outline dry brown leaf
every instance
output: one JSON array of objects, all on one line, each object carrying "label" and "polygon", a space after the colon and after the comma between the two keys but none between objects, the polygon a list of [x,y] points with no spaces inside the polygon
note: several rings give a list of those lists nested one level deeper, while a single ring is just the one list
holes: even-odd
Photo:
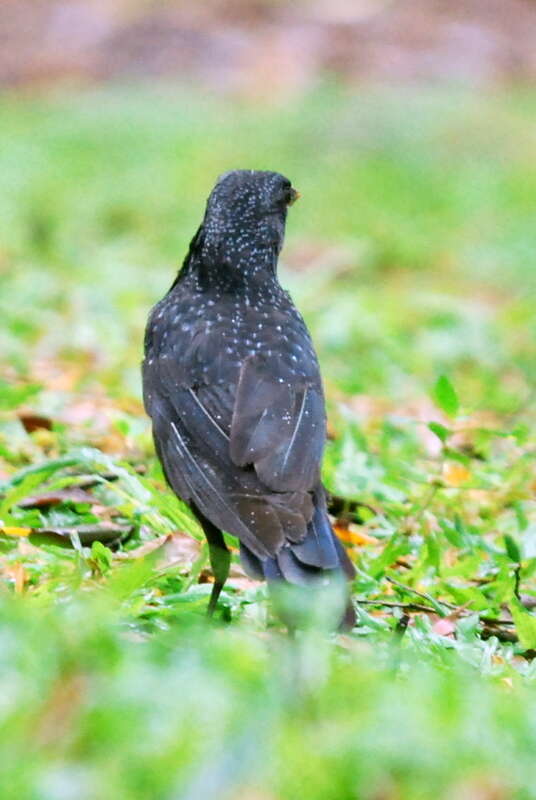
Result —
[{"label": "dry brown leaf", "polygon": [[32,433],[36,431],[44,429],[49,431],[52,430],[52,420],[48,417],[27,411],[19,411],[17,415],[27,433]]},{"label": "dry brown leaf", "polygon": [[22,594],[28,576],[22,563],[17,562],[13,564],[7,565],[4,569],[4,574],[13,581],[16,594]]},{"label": "dry brown leaf", "polygon": [[181,532],[177,532],[161,536],[153,540],[146,542],[133,550],[116,554],[114,558],[125,559],[132,559],[143,558],[156,551],[161,551],[158,555],[157,564],[160,569],[173,564],[182,565],[190,565],[195,561],[199,554],[201,544],[190,536]]},{"label": "dry brown leaf", "polygon": [[88,492],[78,488],[74,487],[66,489],[50,491],[30,496],[22,500],[17,504],[22,508],[43,508],[67,502],[78,503],[86,503],[93,504],[96,502],[96,498]]},{"label": "dry brown leaf", "polygon": [[446,618],[440,618],[434,623],[433,628],[434,633],[443,636],[450,636],[456,632],[456,626],[454,620],[448,617]]}]

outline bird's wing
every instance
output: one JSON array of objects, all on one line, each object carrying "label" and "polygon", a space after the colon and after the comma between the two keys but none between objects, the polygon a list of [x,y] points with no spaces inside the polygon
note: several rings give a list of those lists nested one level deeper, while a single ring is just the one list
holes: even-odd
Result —
[{"label": "bird's wing", "polygon": [[240,466],[252,465],[261,482],[274,491],[309,491],[318,484],[320,465],[325,438],[325,421],[324,402],[319,377],[299,375],[285,363],[284,359],[267,358],[259,354],[245,359],[240,371],[235,397],[230,430],[230,453],[233,462]]},{"label": "bird's wing", "polygon": [[[281,455],[285,465],[270,483],[252,468],[235,462],[231,456],[232,428],[236,405],[236,378],[225,385],[212,382],[209,373],[204,382],[186,381],[188,372],[184,360],[162,357],[145,360],[143,368],[144,392],[147,410],[152,418],[156,446],[169,483],[183,499],[193,501],[213,523],[237,536],[261,559],[277,553],[285,541],[298,542],[303,540],[314,511],[311,493],[302,489],[303,479],[290,481],[284,487],[282,478],[295,462],[294,452],[301,438],[300,425],[295,426],[295,445],[288,447],[289,456]],[[264,416],[265,420],[280,413],[292,414],[291,407],[276,398],[273,412]],[[253,425],[259,428],[255,443],[267,439],[263,420],[254,420]],[[271,454],[264,453],[261,471],[266,472]],[[211,363],[221,376],[223,365],[216,360]],[[277,425],[271,425],[275,444]],[[243,400],[240,407],[247,411],[247,405]],[[305,408],[310,408],[307,398]]]},{"label": "bird's wing", "polygon": [[183,499],[193,501],[213,523],[238,536],[257,556],[264,558],[277,552],[285,541],[298,542],[303,540],[314,512],[312,491],[319,483],[319,469],[325,437],[324,401],[316,363],[310,376],[297,373],[290,358],[260,355],[247,356],[240,365],[227,356],[219,332],[192,334],[178,353],[158,346],[148,335],[148,351],[143,367],[144,400],[152,420],[155,440],[169,483]]}]

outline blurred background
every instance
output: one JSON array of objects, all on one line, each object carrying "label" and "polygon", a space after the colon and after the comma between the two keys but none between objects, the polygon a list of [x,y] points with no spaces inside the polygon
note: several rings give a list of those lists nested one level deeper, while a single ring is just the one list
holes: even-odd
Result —
[{"label": "blurred background", "polygon": [[328,74],[355,85],[365,82],[453,84],[482,89],[536,78],[536,56],[534,52],[535,20],[533,3],[522,0],[454,0],[450,2],[414,0],[402,3],[390,0],[302,0],[293,3],[282,0],[209,0],[201,4],[131,0],[82,0],[71,3],[48,0],[6,0],[2,16],[2,56],[0,78],[5,87],[85,85],[114,80],[136,81],[163,78],[261,99],[280,98],[312,88]]},{"label": "blurred background", "polygon": [[[534,797],[536,626],[529,609],[536,603],[535,402],[536,354],[536,2],[530,0],[213,0],[195,3],[140,0],[3,0],[0,7],[0,440],[0,790],[3,800],[196,800],[200,797],[311,800],[526,800]],[[203,624],[210,578],[197,524],[164,487],[141,402],[139,367],[146,316],[174,279],[217,175],[235,167],[284,172],[303,195],[290,212],[279,274],[309,323],[319,353],[329,408],[330,436],[324,468],[338,530],[358,568],[359,625],[351,635],[287,642],[267,612],[265,590],[246,578],[236,563],[221,601],[221,627]]]},{"label": "blurred background", "polygon": [[[138,398],[141,336],[147,309],[167,289],[202,214],[205,200],[218,173],[234,167],[270,168],[288,174],[305,198],[291,213],[282,274],[313,325],[327,373],[343,391],[405,402],[421,394],[421,380],[432,381],[438,372],[454,372],[470,402],[512,411],[529,395],[533,331],[535,156],[536,7],[531,0],[473,0],[469,2],[352,0],[306,2],[218,0],[195,4],[178,2],[6,0],[0,16],[0,85],[2,89],[0,234],[3,319],[9,337],[2,352],[14,377],[25,373],[50,389],[102,388]],[[47,400],[61,405],[60,394]]]}]

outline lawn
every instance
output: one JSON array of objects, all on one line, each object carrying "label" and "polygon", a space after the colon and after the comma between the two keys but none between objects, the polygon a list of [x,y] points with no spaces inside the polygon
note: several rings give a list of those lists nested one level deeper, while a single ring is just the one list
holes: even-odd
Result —
[{"label": "lawn", "polygon": [[[194,800],[198,798],[380,800],[535,798],[536,512],[535,491],[536,253],[536,94],[519,90],[476,95],[472,92],[369,89],[358,92],[327,84],[309,95],[266,107],[173,88],[116,87],[43,97],[5,95],[0,101],[0,300],[2,316],[0,407],[0,784],[4,800]],[[203,212],[204,202],[218,173],[237,167],[277,169],[290,177],[304,197],[291,209],[280,274],[309,323],[320,356],[331,424],[323,472],[339,534],[356,565],[357,627],[349,634],[332,634],[322,629],[322,609],[313,608],[310,629],[289,640],[270,607],[265,587],[247,579],[236,562],[213,624],[204,619],[211,579],[200,529],[187,510],[165,487],[140,399],[139,365],[147,310],[167,291]]]}]

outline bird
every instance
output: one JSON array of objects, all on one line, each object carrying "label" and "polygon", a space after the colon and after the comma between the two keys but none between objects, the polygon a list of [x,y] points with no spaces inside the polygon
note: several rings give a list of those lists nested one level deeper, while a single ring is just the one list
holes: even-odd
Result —
[{"label": "bird", "polygon": [[[229,573],[231,556],[222,532],[238,538],[241,563],[246,573],[255,579],[303,586],[344,578],[344,586],[355,576],[354,568],[330,521],[320,471],[326,436],[325,400],[317,355],[304,320],[277,278],[277,265],[284,238],[288,208],[301,196],[288,179],[278,172],[240,169],[221,174],[208,198],[204,216],[171,288],[150,312],[145,333],[142,373],[144,405],[151,420],[156,453],[169,486],[191,509],[205,533],[214,580],[207,611],[212,616]],[[353,608],[347,592],[341,625],[348,627],[354,623]]]}]

